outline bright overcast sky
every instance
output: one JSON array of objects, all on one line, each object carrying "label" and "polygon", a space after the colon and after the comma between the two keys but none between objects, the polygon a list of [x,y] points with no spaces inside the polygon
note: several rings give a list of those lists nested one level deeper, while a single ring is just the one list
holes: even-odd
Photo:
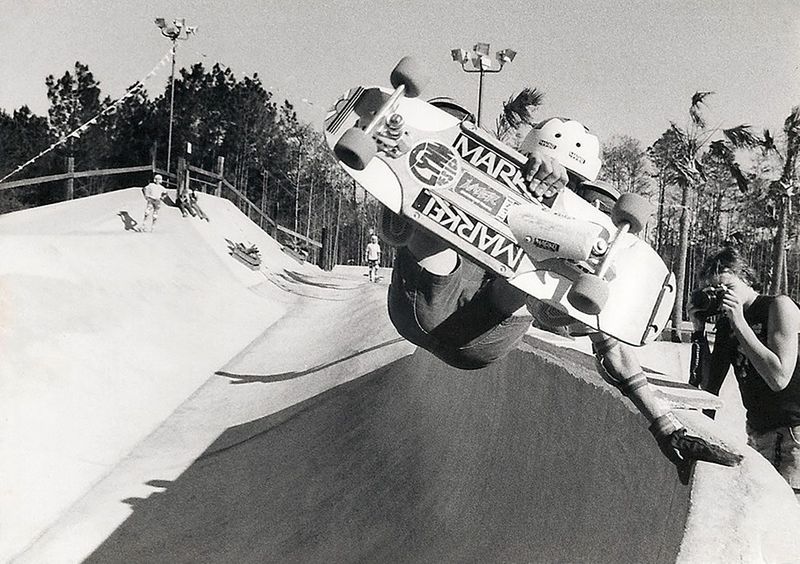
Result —
[{"label": "bright overcast sky", "polygon": [[[152,22],[155,17],[186,18],[187,24],[198,27],[197,34],[178,46],[178,67],[201,61],[209,68],[218,61],[240,75],[258,73],[266,87],[295,104],[302,119],[320,123],[325,109],[340,93],[357,84],[387,84],[389,71],[407,53],[423,59],[433,75],[425,94],[454,96],[474,108],[477,104],[478,76],[464,73],[449,57],[452,48],[470,48],[477,42],[490,42],[493,51],[507,47],[518,51],[518,57],[500,73],[486,77],[484,95],[484,125],[491,125],[504,99],[528,85],[545,91],[545,104],[539,116],[562,115],[581,120],[603,138],[616,134],[630,134],[649,146],[672,121],[685,124],[690,96],[697,90],[714,91],[707,114],[711,124],[726,127],[741,123],[778,130],[792,106],[800,104],[800,0],[636,0],[465,0],[444,2],[440,0],[256,0],[236,1],[0,0],[0,107],[9,112],[26,104],[36,113],[45,116],[48,106],[44,81],[47,74],[61,75],[78,61],[89,65],[105,94],[117,99],[135,81],[144,79],[168,51],[169,44]],[[168,64],[146,83],[151,94],[163,88],[169,72]]]}]

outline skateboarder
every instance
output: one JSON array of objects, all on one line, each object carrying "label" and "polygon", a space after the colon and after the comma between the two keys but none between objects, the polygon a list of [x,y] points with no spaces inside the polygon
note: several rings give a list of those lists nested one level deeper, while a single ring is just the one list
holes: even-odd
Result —
[{"label": "skateboarder", "polygon": [[[486,271],[458,254],[440,240],[419,229],[410,229],[404,245],[398,249],[388,296],[388,307],[391,320],[401,335],[451,365],[463,369],[475,369],[483,367],[507,354],[516,347],[534,320],[546,328],[567,327],[574,333],[580,331],[590,336],[600,375],[631,400],[650,424],[650,429],[663,453],[676,465],[681,480],[687,484],[695,459],[731,466],[737,464],[741,457],[689,433],[672,412],[666,402],[657,396],[647,380],[632,349],[605,335],[595,332],[568,317],[555,314],[550,308],[509,284],[505,279]],[[579,122],[554,118],[536,125],[522,147],[528,147],[528,161],[524,169],[526,185],[532,198],[549,197],[568,187],[576,191],[584,180],[594,180],[600,165],[598,141]],[[469,119],[469,112],[449,101],[447,105],[432,103],[462,119]],[[558,139],[561,147],[543,137]]]},{"label": "skateboarder", "polygon": [[370,242],[367,244],[365,252],[365,259],[368,265],[370,282],[377,282],[377,273],[381,255],[381,249],[377,235],[372,234],[370,237]]},{"label": "skateboarder", "polygon": [[147,230],[147,221],[148,217],[152,216],[152,221],[149,231],[153,231],[154,226],[157,220],[158,214],[163,198],[166,194],[166,189],[162,183],[163,178],[160,174],[156,174],[152,182],[146,185],[143,189],[143,194],[146,201],[146,205],[141,230],[143,232]]}]

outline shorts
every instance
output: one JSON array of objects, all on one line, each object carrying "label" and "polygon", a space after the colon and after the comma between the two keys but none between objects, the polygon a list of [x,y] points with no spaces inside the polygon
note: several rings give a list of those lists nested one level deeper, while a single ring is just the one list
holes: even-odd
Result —
[{"label": "shorts", "polygon": [[531,325],[532,317],[528,315],[516,316],[499,311],[490,300],[490,284],[495,277],[466,259],[459,258],[459,264],[454,273],[444,276],[434,275],[423,269],[406,248],[400,248],[397,252],[389,290],[388,305],[390,319],[401,336],[430,352],[451,366],[463,369],[479,369],[504,356],[516,347]]},{"label": "shorts", "polygon": [[379,265],[379,260],[377,259],[368,259],[367,262],[368,267],[372,268],[373,267],[378,267]]},{"label": "shorts", "polygon": [[146,199],[146,205],[145,212],[148,216],[151,212],[155,218],[157,215],[163,200],[149,197],[145,197]]},{"label": "shorts", "polygon": [[795,491],[800,489],[800,425],[790,427],[786,426],[767,431],[756,431],[747,425],[748,445],[755,449],[771,463]]}]

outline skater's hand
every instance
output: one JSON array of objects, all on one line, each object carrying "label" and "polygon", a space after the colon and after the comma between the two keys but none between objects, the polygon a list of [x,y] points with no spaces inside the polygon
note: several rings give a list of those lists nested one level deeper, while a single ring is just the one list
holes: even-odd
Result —
[{"label": "skater's hand", "polygon": [[528,160],[523,168],[523,173],[528,190],[531,195],[538,199],[554,196],[566,187],[569,179],[565,167],[555,159],[537,151],[535,151],[528,156]]}]

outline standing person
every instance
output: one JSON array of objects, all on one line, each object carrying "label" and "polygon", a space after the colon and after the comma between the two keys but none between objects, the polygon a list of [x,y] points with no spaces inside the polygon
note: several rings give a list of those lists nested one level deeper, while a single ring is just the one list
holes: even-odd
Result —
[{"label": "standing person", "polygon": [[[701,271],[702,288],[692,294],[689,310],[694,329],[692,336],[693,348],[691,382],[717,395],[732,365],[746,412],[746,429],[749,445],[771,462],[800,498],[800,363],[798,359],[798,339],[800,335],[800,307],[787,295],[769,296],[760,294],[754,287],[755,275],[736,248],[726,247],[708,256]],[[712,353],[705,334],[706,319],[716,314],[714,348]]]},{"label": "standing person", "polygon": [[367,244],[365,252],[365,257],[369,270],[369,276],[370,282],[376,282],[378,277],[378,269],[382,252],[377,235],[370,235],[370,242]]},{"label": "standing person", "polygon": [[[566,316],[553,316],[548,306],[510,285],[505,279],[483,269],[457,253],[440,240],[419,229],[409,228],[404,244],[398,248],[388,298],[389,315],[398,332],[409,341],[427,350],[451,366],[464,369],[476,369],[486,366],[515,349],[535,318],[542,325],[552,328],[563,326],[590,336],[600,374],[632,401],[649,423],[649,428],[665,456],[676,465],[681,481],[687,484],[696,459],[729,466],[737,465],[742,457],[690,433],[675,416],[667,402],[657,395],[648,382],[632,348],[588,328]],[[577,121],[554,118],[536,125],[521,148],[528,153],[528,160],[522,172],[531,198],[552,197],[564,188],[577,189],[584,180],[594,180],[600,168],[598,139]],[[449,101],[441,108],[462,119],[471,119],[469,112]]]},{"label": "standing person", "polygon": [[163,178],[160,174],[156,174],[152,182],[147,185],[143,188],[143,194],[146,201],[146,205],[141,230],[143,232],[147,230],[147,223],[148,217],[152,216],[151,225],[149,231],[153,231],[154,226],[157,220],[159,210],[161,206],[163,198],[166,194],[166,189],[162,183]]}]

